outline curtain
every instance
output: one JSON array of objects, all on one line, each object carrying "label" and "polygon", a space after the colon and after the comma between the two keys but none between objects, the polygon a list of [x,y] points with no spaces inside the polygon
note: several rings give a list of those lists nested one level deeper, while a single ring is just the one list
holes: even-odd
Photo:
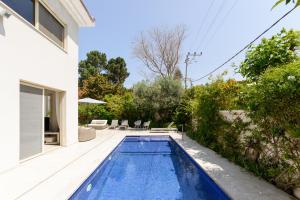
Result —
[{"label": "curtain", "polygon": [[50,122],[50,130],[53,132],[59,132],[59,124],[60,120],[59,111],[59,93],[55,92],[57,93],[52,94],[50,99],[51,103],[51,107]]}]

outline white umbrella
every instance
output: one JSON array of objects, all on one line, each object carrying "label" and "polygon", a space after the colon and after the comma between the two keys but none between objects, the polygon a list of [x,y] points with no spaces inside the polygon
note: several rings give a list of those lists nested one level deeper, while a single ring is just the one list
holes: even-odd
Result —
[{"label": "white umbrella", "polygon": [[84,99],[80,99],[79,102],[80,103],[95,104],[105,104],[107,103],[103,101],[90,98],[82,98]]}]

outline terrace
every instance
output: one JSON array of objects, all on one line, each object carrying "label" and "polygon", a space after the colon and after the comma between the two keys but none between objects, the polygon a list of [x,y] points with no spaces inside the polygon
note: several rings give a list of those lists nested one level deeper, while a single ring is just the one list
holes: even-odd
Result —
[{"label": "terrace", "polygon": [[[4,172],[0,174],[0,199],[39,199],[43,196],[43,199],[68,199],[72,194],[83,182],[123,139],[126,135],[159,135],[145,131],[133,131],[109,130],[105,130],[97,131],[97,135],[96,139],[82,143],[77,143],[68,147],[59,147],[27,161],[12,169]],[[256,177],[218,155],[212,151],[198,144],[194,141],[185,136],[182,137],[180,133],[169,133],[168,135],[175,139],[186,151],[210,176],[222,189],[234,199],[243,199],[286,200],[291,199],[290,196],[267,182]]]}]

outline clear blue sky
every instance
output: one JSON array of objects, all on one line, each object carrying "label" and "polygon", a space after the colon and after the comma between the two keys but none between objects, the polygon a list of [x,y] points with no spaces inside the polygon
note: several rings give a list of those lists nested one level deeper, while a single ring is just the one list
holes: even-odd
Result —
[{"label": "clear blue sky", "polygon": [[[204,55],[199,58],[197,62],[190,65],[189,72],[189,77],[195,79],[204,75],[223,62],[244,46],[291,8],[283,4],[271,11],[271,8],[275,0],[164,0],[85,0],[86,5],[92,14],[96,19],[96,27],[92,28],[85,28],[80,31],[80,59],[84,59],[87,52],[91,50],[98,50],[107,54],[108,58],[121,56],[126,60],[130,75],[125,84],[128,88],[140,80],[144,79],[144,75],[147,70],[141,63],[132,56],[132,44],[138,34],[142,31],[146,31],[154,27],[172,27],[179,24],[184,24],[187,28],[187,36],[182,51],[182,58],[180,63],[180,67],[184,73],[184,57],[187,52],[202,51]],[[287,28],[300,29],[300,7],[280,23],[265,36],[269,37],[276,33],[283,27]],[[226,69],[230,72],[228,76],[240,79],[240,75],[234,74],[231,64],[229,64],[214,74],[219,74]],[[214,3],[211,10],[205,19],[205,15],[209,7],[213,1]],[[233,61],[238,64],[245,54],[243,54]],[[209,79],[204,79],[196,84],[206,83]]]}]

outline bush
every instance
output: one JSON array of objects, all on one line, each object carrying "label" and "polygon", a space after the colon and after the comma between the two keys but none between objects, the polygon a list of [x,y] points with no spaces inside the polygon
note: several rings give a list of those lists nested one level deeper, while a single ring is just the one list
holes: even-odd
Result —
[{"label": "bush", "polygon": [[[300,120],[300,63],[296,62],[287,65],[270,68],[260,75],[256,82],[251,82],[247,81],[239,82],[232,80],[225,81],[220,77],[205,86],[200,86],[187,90],[181,103],[176,112],[175,119],[186,124],[188,135],[203,145],[207,146],[228,159],[238,164],[259,176],[267,180],[288,192],[294,188],[300,186],[300,140],[299,136]],[[219,114],[220,110],[242,109],[246,109],[245,111],[251,119],[250,123],[238,118],[232,122],[225,121]]]},{"label": "bush", "polygon": [[78,107],[79,124],[83,125],[88,124],[94,119],[106,119],[110,121],[112,118],[112,114],[106,110],[105,105],[84,104],[80,104]]},{"label": "bush", "polygon": [[245,92],[245,98],[248,104],[251,118],[256,125],[256,127],[253,131],[255,134],[250,135],[246,144],[256,142],[259,149],[260,156],[258,165],[262,167],[264,172],[262,176],[289,192],[294,186],[300,186],[300,127],[300,68],[300,63],[296,62],[291,64],[268,70],[262,74],[256,83],[249,85]]},{"label": "bush", "polygon": [[245,95],[248,102],[249,109],[251,112],[251,116],[255,123],[259,123],[263,120],[272,122],[273,125],[277,125],[277,129],[281,129],[288,132],[292,135],[296,136],[300,136],[300,100],[300,62],[296,62],[288,65],[277,68],[267,70],[259,79],[255,84],[250,85],[246,88]]},{"label": "bush", "polygon": [[122,95],[106,95],[104,99],[107,102],[106,107],[107,109],[111,114],[114,119],[125,119],[129,120],[129,124],[131,124],[132,125],[134,121],[135,121],[139,118],[136,111],[136,108],[133,101],[135,100],[131,91],[127,91]]}]

